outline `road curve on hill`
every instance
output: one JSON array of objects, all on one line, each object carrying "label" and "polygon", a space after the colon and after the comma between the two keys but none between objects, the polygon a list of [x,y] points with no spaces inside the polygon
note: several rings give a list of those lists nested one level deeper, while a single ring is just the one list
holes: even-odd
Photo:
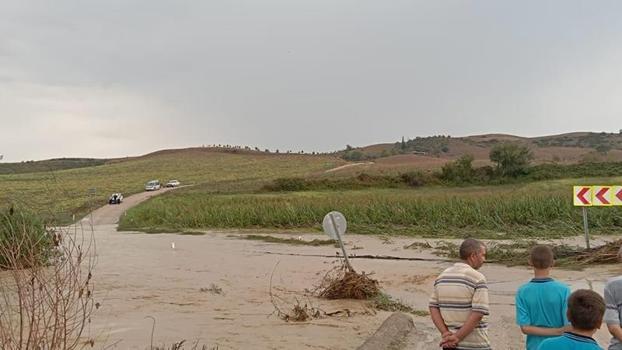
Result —
[{"label": "road curve on hill", "polygon": [[135,194],[124,198],[123,202],[120,204],[110,205],[106,205],[97,209],[82,219],[83,223],[92,220],[93,226],[100,225],[117,224],[121,216],[129,209],[153,197],[175,189],[173,188],[163,188],[157,191],[147,191]]}]

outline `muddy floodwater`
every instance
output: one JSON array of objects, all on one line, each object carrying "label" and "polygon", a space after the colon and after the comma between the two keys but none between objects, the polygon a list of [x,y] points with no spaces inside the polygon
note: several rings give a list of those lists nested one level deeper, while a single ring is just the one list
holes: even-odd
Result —
[{"label": "muddy floodwater", "polygon": [[[327,301],[306,296],[306,290],[314,287],[326,272],[334,266],[338,249],[332,246],[295,246],[240,239],[236,233],[209,232],[201,236],[170,234],[148,234],[116,231],[116,220],[128,207],[153,194],[143,194],[127,198],[123,205],[103,207],[79,223],[89,233],[91,221],[97,245],[97,264],[94,274],[96,301],[102,304],[93,316],[88,332],[100,345],[107,344],[113,349],[144,349],[150,342],[152,323],[155,318],[154,344],[170,344],[184,339],[224,349],[355,349],[391,314],[370,309],[365,302],[348,300],[342,301]],[[435,277],[450,262],[353,259],[352,263],[357,270],[372,273],[387,293],[420,310],[427,310],[428,297]],[[518,286],[531,278],[531,271],[526,268],[511,268],[488,263],[480,270],[488,277],[491,303],[490,331],[494,349],[523,349],[523,338],[514,321],[514,294]],[[376,236],[346,235],[345,240],[350,253],[409,257],[436,258],[430,252],[403,248],[416,240],[411,238],[394,238],[383,240]],[[576,288],[592,288],[601,293],[606,279],[622,271],[617,267],[599,267],[580,271],[554,270],[553,276]],[[284,321],[275,316],[269,290],[271,276],[273,294],[282,308],[292,307],[296,300],[318,307],[326,312],[345,311],[334,316],[300,323]],[[409,339],[409,349],[437,349],[438,334],[427,317],[414,317],[417,330]],[[604,326],[595,336],[602,346],[606,345],[609,337]],[[320,234],[286,235],[308,240],[327,238]]]}]

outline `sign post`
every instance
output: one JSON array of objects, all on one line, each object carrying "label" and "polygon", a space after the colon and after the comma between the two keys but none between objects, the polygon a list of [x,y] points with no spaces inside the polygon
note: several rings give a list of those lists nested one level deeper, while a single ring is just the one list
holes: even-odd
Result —
[{"label": "sign post", "polygon": [[584,232],[586,245],[586,249],[590,249],[589,233],[588,222],[587,210],[585,206],[582,207],[583,220]]},{"label": "sign post", "polygon": [[622,206],[622,186],[596,185],[588,185],[586,186],[573,186],[573,205],[582,208],[583,225],[586,243],[586,248],[590,250],[588,217],[587,208],[591,206],[596,207]]},{"label": "sign post", "polygon": [[353,268],[349,261],[348,255],[346,251],[341,237],[345,234],[347,226],[347,222],[344,215],[336,211],[329,212],[324,218],[322,225],[325,233],[333,239],[338,241],[344,257],[346,266],[350,272],[354,272]]},{"label": "sign post", "polygon": [[589,232],[587,209],[588,206],[592,206],[592,199],[593,195],[592,186],[573,186],[573,202],[574,206],[578,206],[582,207],[583,225],[586,245],[586,249],[590,249]]}]

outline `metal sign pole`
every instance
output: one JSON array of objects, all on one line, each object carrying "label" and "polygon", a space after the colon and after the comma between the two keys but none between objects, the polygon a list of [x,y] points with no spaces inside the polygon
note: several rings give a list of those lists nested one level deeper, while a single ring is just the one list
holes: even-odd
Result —
[{"label": "metal sign pole", "polygon": [[346,265],[349,271],[351,272],[355,272],[349,261],[349,259],[344,246],[343,242],[339,233],[335,219],[332,213],[331,212],[330,217],[331,221],[339,243],[345,259]]},{"label": "metal sign pole", "polygon": [[589,233],[588,222],[587,210],[585,206],[583,208],[582,206],[583,221],[585,237],[586,244],[586,248],[589,249],[590,249]]}]

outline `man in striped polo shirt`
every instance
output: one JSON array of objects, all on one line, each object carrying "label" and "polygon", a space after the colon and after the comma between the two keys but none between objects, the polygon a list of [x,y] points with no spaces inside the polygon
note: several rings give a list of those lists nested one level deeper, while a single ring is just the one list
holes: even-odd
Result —
[{"label": "man in striped polo shirt", "polygon": [[487,332],[487,320],[489,313],[488,290],[485,276],[477,271],[485,262],[486,248],[482,242],[474,239],[467,239],[460,245],[460,257],[462,261],[453,265],[442,272],[436,280],[434,286],[434,291],[430,299],[429,308],[432,319],[442,338],[440,345],[443,349],[470,350],[491,350]]}]

